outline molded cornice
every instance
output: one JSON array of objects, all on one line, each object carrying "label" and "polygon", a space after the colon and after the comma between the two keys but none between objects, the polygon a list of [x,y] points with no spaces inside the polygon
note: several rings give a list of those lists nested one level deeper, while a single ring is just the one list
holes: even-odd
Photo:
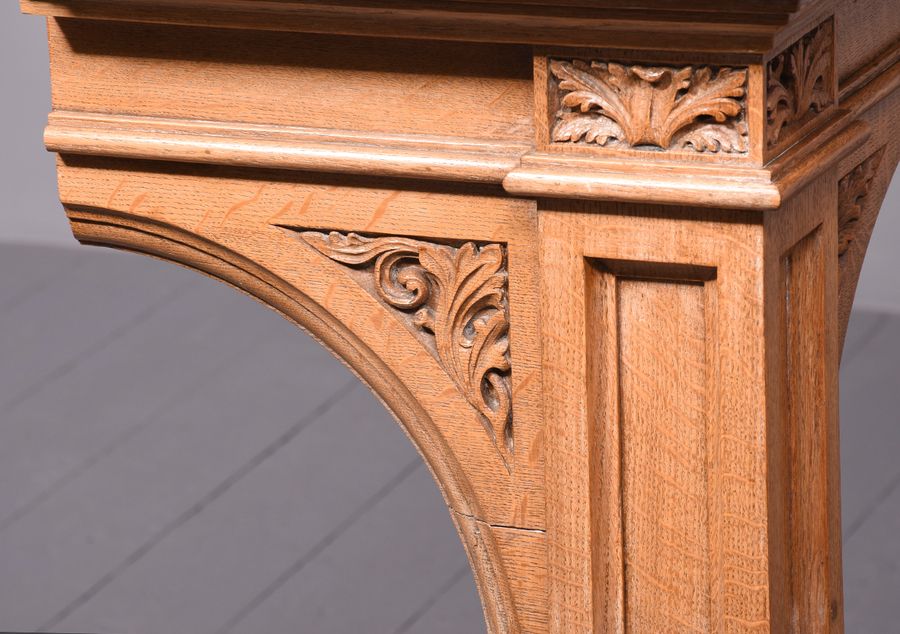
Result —
[{"label": "molded cornice", "polygon": [[779,32],[799,13],[822,2],[797,0],[728,0],[688,2],[676,0],[565,0],[561,2],[481,0],[84,0],[20,0],[24,12],[50,16],[340,34],[532,44],[586,46],[652,47],[657,50],[723,51],[723,45],[733,53],[764,53],[771,49]]},{"label": "molded cornice", "polygon": [[764,210],[775,209],[823,171],[830,168],[866,141],[871,131],[860,115],[900,87],[900,65],[897,46],[893,46],[838,86],[839,104],[821,126],[801,137],[762,166],[671,160],[662,155],[634,160],[603,156],[551,153],[535,147],[533,142],[411,134],[393,134],[301,127],[80,112],[56,111],[51,115],[45,138],[48,149],[66,155],[83,155],[275,169],[398,177],[501,185],[511,195],[532,198],[569,198]]},{"label": "molded cornice", "polygon": [[49,150],[62,153],[277,169],[363,174],[467,182],[499,183],[518,163],[531,146],[478,139],[405,134],[381,134],[313,128],[92,113],[57,111],[51,113],[45,135],[45,144]]},{"label": "molded cornice", "polygon": [[868,134],[867,126],[846,116],[839,117],[821,133],[802,142],[765,168],[689,164],[661,161],[641,162],[558,156],[526,151],[525,146],[499,145],[474,140],[408,136],[351,138],[325,130],[282,128],[276,132],[269,126],[58,112],[51,115],[45,138],[48,149],[58,153],[251,167],[501,184],[511,194],[527,197],[557,197],[691,205],[758,210],[777,209],[786,197],[864,142]]}]

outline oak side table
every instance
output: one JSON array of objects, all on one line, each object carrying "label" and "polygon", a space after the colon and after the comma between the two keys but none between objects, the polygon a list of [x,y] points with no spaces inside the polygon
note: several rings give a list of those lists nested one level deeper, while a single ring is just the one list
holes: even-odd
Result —
[{"label": "oak side table", "polygon": [[893,0],[20,0],[23,11],[48,17],[53,93],[46,143],[58,156],[60,196],[78,240],[163,257],[222,280],[298,323],[349,365],[393,413],[434,473],[471,560],[491,634],[836,633],[843,632],[837,369],[862,259],[900,151],[900,6]]}]

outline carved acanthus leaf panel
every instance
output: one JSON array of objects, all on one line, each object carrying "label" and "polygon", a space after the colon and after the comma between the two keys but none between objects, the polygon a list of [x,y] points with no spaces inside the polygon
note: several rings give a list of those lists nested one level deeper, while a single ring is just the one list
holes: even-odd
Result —
[{"label": "carved acanthus leaf panel", "polygon": [[858,224],[863,214],[869,192],[884,155],[885,148],[883,147],[870,156],[857,166],[839,182],[838,215],[839,233],[838,256],[844,256],[855,238]]},{"label": "carved acanthus leaf panel", "polygon": [[612,147],[674,149],[686,149],[698,152],[746,153],[749,149],[748,130],[745,118],[745,100],[748,71],[744,69],[693,67],[674,68],[670,67],[626,66],[614,63],[550,60],[550,72],[558,83],[558,110],[552,123],[551,138],[554,143],[586,143]]},{"label": "carved acanthus leaf panel", "polygon": [[512,469],[513,438],[509,351],[508,282],[505,247],[498,244],[476,245],[471,242],[455,247],[402,237],[367,237],[352,233],[347,234],[308,231],[299,233],[303,240],[331,260],[366,272],[378,298],[401,314],[413,330],[424,336],[429,348],[466,399],[478,412],[485,428],[508,470]]},{"label": "carved acanthus leaf panel", "polygon": [[767,73],[767,128],[766,137],[769,148],[783,140],[785,130],[803,122],[811,116],[821,112],[833,103],[834,99],[832,51],[833,27],[829,21],[808,34],[769,62]]}]

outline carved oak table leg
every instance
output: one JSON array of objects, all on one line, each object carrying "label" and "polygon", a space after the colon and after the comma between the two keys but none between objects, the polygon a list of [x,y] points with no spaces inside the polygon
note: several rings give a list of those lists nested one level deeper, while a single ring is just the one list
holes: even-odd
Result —
[{"label": "carved oak table leg", "polygon": [[58,154],[61,199],[80,241],[146,253],[192,267],[246,292],[303,327],[348,364],[394,414],[433,472],[469,554],[492,634],[562,634],[696,632],[842,633],[837,374],[842,342],[865,249],[900,151],[897,138],[900,18],[889,0],[754,3],[641,1],[491,2],[182,0],[21,0],[25,11],[48,16],[54,101],[45,143]]}]

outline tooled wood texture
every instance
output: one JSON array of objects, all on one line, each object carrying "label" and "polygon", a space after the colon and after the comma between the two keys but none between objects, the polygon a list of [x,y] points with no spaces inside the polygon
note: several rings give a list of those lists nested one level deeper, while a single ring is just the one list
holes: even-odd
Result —
[{"label": "tooled wood texture", "polygon": [[838,352],[866,245],[897,158],[900,15],[887,0],[784,2],[567,0],[563,2],[252,0],[21,0],[25,10],[55,17],[49,23],[54,108],[45,138],[59,154],[59,193],[79,240],[142,252],[185,264],[231,284],[300,324],[347,362],[393,412],[432,470],[472,562],[490,634],[647,634],[661,632],[842,634],[837,408]]}]

